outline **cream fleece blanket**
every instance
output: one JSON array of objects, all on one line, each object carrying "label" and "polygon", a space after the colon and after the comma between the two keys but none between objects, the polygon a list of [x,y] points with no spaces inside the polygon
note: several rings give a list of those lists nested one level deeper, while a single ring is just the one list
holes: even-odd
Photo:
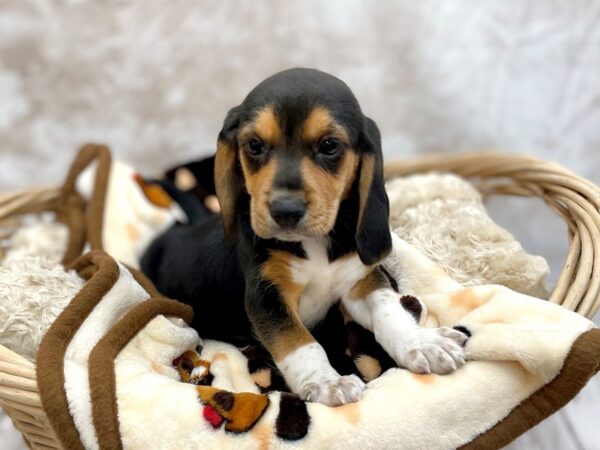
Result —
[{"label": "cream fleece blanket", "polygon": [[[156,316],[121,349],[119,333],[106,337],[106,332],[135,328],[132,321],[141,305],[157,293],[148,293],[123,265],[118,265],[118,276],[69,341],[64,357],[65,394],[77,434],[86,449],[115,447],[131,449],[229,448],[249,449],[320,448],[419,448],[436,449],[500,447],[566,403],[598,369],[600,362],[600,337],[592,322],[555,304],[515,292],[505,287],[487,285],[464,288],[413,246],[394,235],[393,252],[384,265],[397,280],[401,293],[417,296],[425,307],[426,326],[459,326],[471,335],[465,347],[469,362],[451,375],[419,375],[394,367],[370,382],[361,402],[335,407],[305,402],[291,394],[276,392],[262,393],[249,371],[246,359],[238,349],[220,342],[204,342],[179,319]],[[63,322],[48,331],[38,358],[38,371],[44,371],[52,357],[45,343],[66,335]],[[98,357],[108,347],[116,356],[113,371],[98,377]],[[113,377],[117,413],[111,422],[111,407],[97,408],[107,397],[105,386]],[[45,405],[54,403],[61,392],[41,393]],[[88,287],[108,277],[98,269],[87,282]],[[77,296],[63,314],[69,314],[78,304]],[[111,440],[111,426],[118,430],[117,441]],[[585,345],[594,350],[582,356]],[[93,354],[103,340],[104,349]],[[201,354],[194,351],[200,344]],[[102,267],[96,261],[91,267]]]}]

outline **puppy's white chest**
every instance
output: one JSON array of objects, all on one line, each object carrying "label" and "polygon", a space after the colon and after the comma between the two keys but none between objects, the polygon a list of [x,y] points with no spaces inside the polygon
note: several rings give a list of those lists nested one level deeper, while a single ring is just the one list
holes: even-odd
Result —
[{"label": "puppy's white chest", "polygon": [[363,265],[356,253],[330,262],[327,253],[327,248],[324,241],[320,239],[312,239],[303,242],[303,247],[308,259],[298,260],[293,269],[294,281],[303,284],[305,288],[299,302],[299,315],[304,324],[309,327],[315,324],[324,317],[330,307],[352,288],[355,284],[367,274],[367,267]]}]

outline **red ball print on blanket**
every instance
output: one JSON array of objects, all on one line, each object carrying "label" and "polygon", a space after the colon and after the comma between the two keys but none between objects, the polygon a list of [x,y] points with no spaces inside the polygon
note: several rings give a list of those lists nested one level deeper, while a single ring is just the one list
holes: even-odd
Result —
[{"label": "red ball print on blanket", "polygon": [[220,427],[224,420],[219,414],[216,409],[209,405],[205,405],[202,412],[204,419],[215,429]]}]

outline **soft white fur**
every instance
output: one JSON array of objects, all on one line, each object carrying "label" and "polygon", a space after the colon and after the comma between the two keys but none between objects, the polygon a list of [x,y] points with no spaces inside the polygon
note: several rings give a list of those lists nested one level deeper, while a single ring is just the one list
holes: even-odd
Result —
[{"label": "soft white fur", "polygon": [[84,282],[74,271],[66,272],[63,267],[53,262],[39,257],[25,256],[19,259],[9,259],[0,266],[0,343],[34,362],[37,349],[45,333],[52,323],[70,301],[82,288]]},{"label": "soft white fur", "polygon": [[517,291],[542,298],[547,298],[546,279],[550,269],[544,258],[527,254],[510,233],[492,221],[483,206],[480,193],[467,181],[455,175],[431,173],[397,178],[387,182],[386,187],[390,202],[390,223],[393,230],[401,237],[421,249],[431,260],[445,268],[452,278],[465,285],[501,284]]},{"label": "soft white fur", "polygon": [[68,241],[68,230],[67,226],[59,222],[43,220],[35,220],[33,217],[31,222],[21,227],[12,235],[10,245],[3,262],[21,259],[28,256],[40,257],[50,262],[58,263],[62,260]]}]

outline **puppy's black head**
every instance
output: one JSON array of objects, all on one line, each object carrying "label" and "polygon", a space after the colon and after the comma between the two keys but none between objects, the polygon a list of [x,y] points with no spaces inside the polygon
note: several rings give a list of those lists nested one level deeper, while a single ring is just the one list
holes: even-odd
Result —
[{"label": "puppy's black head", "polygon": [[356,238],[359,255],[364,263],[372,264],[387,254],[391,246],[388,223],[389,207],[384,187],[380,135],[375,122],[363,115],[357,100],[344,82],[328,74],[313,69],[290,69],[269,77],[250,92],[242,104],[229,111],[219,136],[215,164],[215,184],[221,207],[226,230],[231,236],[235,223],[237,198],[244,189],[250,196],[251,224],[255,233],[264,239],[299,240],[308,237],[326,236],[334,226],[341,201],[356,190],[359,198],[359,214]]}]

